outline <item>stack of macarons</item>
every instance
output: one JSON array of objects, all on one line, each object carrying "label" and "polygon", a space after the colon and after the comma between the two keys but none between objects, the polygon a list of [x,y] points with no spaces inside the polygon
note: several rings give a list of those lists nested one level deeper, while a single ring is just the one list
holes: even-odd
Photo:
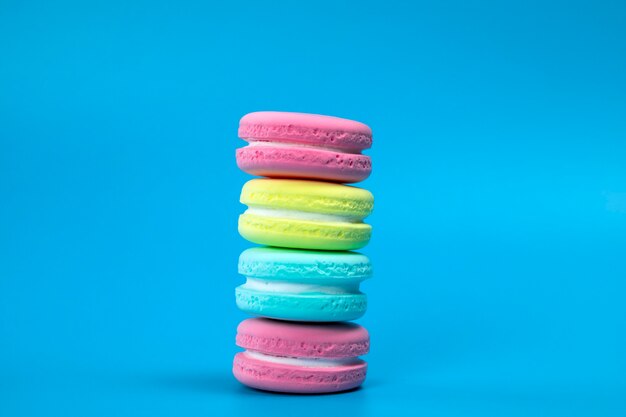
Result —
[{"label": "stack of macarons", "polygon": [[272,391],[299,393],[322,393],[349,390],[362,384],[368,365],[358,357],[369,351],[369,334],[362,326],[348,322],[364,315],[367,305],[366,295],[359,291],[360,282],[372,276],[372,267],[367,256],[351,251],[364,247],[370,239],[371,227],[363,221],[373,210],[373,195],[366,190],[342,184],[362,181],[371,173],[371,159],[360,152],[372,145],[372,135],[370,127],[356,121],[321,115],[280,112],[255,112],[244,116],[240,121],[239,136],[249,144],[237,150],[237,164],[244,172],[266,178],[249,180],[243,187],[240,201],[249,207],[239,218],[239,232],[245,239],[263,246],[247,249],[240,255],[238,269],[247,281],[236,289],[236,304],[242,311],[258,317],[245,320],[238,326],[236,342],[244,351],[235,355],[232,372],[240,382],[254,388]]}]

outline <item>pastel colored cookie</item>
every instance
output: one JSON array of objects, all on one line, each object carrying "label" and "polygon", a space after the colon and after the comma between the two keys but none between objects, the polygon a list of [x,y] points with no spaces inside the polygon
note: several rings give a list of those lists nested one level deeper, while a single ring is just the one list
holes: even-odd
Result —
[{"label": "pastel colored cookie", "polygon": [[244,384],[254,388],[272,391],[298,393],[325,393],[349,390],[362,384],[366,376],[367,363],[357,357],[369,352],[369,335],[366,329],[358,325],[350,323],[311,324],[287,322],[257,318],[244,321],[238,326],[236,340],[237,345],[247,350],[236,354],[233,364],[233,371],[235,378]]},{"label": "pastel colored cookie", "polygon": [[246,183],[242,189],[240,201],[249,207],[239,218],[239,233],[250,242],[266,245],[293,248],[331,250],[349,250],[361,248],[368,243],[371,235],[371,226],[362,222],[373,211],[373,196],[369,191],[354,187],[332,183],[313,181],[277,179],[255,179]]},{"label": "pastel colored cookie", "polygon": [[359,318],[365,313],[367,306],[366,295],[360,292],[359,285],[361,281],[371,277],[372,269],[369,259],[364,255],[352,252],[329,252],[271,248],[252,248],[243,252],[239,259],[239,273],[246,277],[246,283],[236,288],[236,303],[241,310],[254,315],[284,320],[326,322],[353,320]]},{"label": "pastel colored cookie", "polygon": [[236,154],[237,164],[245,172],[255,175],[277,178],[299,178],[351,183],[361,181],[368,177],[371,171],[371,161],[369,157],[361,154],[362,150],[370,148],[372,143],[372,133],[369,127],[359,122],[335,117],[311,114],[284,112],[256,112],[245,115],[240,121],[239,136],[248,142],[248,146],[238,149]]}]

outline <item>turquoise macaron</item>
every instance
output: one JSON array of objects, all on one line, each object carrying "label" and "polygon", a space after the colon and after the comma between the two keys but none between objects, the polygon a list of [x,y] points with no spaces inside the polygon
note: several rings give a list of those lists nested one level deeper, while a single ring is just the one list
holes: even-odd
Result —
[{"label": "turquoise macaron", "polygon": [[354,252],[339,252],[317,251],[264,247],[258,247],[243,251],[239,257],[238,272],[246,278],[246,282],[236,288],[236,302],[239,309],[247,313],[258,316],[291,321],[325,322],[346,321],[357,319],[365,313],[367,306],[367,296],[359,291],[360,282],[372,276],[372,268],[370,260],[364,255]]}]

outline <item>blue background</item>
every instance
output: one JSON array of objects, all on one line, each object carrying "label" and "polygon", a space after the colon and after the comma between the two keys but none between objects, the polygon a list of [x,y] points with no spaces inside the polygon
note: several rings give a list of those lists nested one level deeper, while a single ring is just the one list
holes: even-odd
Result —
[{"label": "blue background", "polygon": [[[501,416],[625,416],[626,408],[626,5],[623,1],[293,2],[78,2],[1,0],[0,11],[0,416],[75,416],[346,415]],[[371,305],[361,322],[372,334],[369,377],[363,388],[350,394],[305,397],[260,393],[239,385],[230,374],[236,324],[246,316],[235,309],[236,263],[239,252],[250,246],[236,233],[239,188],[249,177],[237,170],[234,159],[239,117],[255,110],[283,110],[331,114],[366,122],[375,131],[374,174],[363,185],[376,195],[373,242],[363,251],[374,261],[377,276],[363,286]]]}]

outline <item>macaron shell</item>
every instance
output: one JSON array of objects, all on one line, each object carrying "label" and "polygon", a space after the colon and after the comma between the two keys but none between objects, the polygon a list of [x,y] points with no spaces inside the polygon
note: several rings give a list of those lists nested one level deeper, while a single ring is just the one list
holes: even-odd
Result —
[{"label": "macaron shell", "polygon": [[235,291],[237,308],[249,314],[275,319],[311,322],[330,322],[354,320],[363,316],[367,308],[367,298],[365,294],[299,294],[271,292],[252,290],[239,286]]},{"label": "macaron shell", "polygon": [[244,276],[263,279],[330,284],[334,282],[360,281],[370,278],[372,274],[372,266],[368,256],[355,252],[340,252],[301,250],[270,247],[257,247],[245,250],[240,255],[238,265],[238,272]]},{"label": "macaron shell", "polygon": [[263,216],[246,213],[239,216],[238,228],[240,235],[251,242],[264,245],[292,248],[323,250],[350,250],[362,248],[369,242],[371,235],[371,226],[363,223],[331,222],[310,221]]},{"label": "macaron shell", "polygon": [[337,358],[356,357],[368,353],[370,342],[368,330],[358,324],[342,322],[334,323],[302,323],[288,322],[263,318],[251,318],[241,322],[237,329],[236,344],[243,348],[277,356],[308,358]]},{"label": "macaron shell", "polygon": [[313,114],[285,112],[255,112],[244,115],[240,121],[238,134],[240,138],[273,139],[294,143],[300,143],[339,148],[354,151],[370,148],[372,143],[372,131],[367,125],[352,120],[329,116]]},{"label": "macaron shell", "polygon": [[289,179],[254,179],[247,182],[242,188],[240,199],[241,203],[251,206],[258,206],[272,208],[294,210],[316,213],[366,217],[372,212],[374,201],[373,196],[369,191],[356,187],[327,182]]},{"label": "macaron shell", "polygon": [[324,393],[344,391],[360,386],[366,378],[367,364],[363,361],[358,364],[348,366],[328,367],[305,367],[273,363],[252,358],[242,352],[235,355],[233,366],[233,373],[236,379],[242,383],[253,388],[271,391],[297,393]]},{"label": "macaron shell", "polygon": [[362,181],[371,174],[371,161],[368,156],[357,154],[340,153],[310,148],[291,148],[263,146],[248,146],[237,150],[236,158],[238,167],[248,174],[276,178],[293,178],[314,179],[350,183]]}]

